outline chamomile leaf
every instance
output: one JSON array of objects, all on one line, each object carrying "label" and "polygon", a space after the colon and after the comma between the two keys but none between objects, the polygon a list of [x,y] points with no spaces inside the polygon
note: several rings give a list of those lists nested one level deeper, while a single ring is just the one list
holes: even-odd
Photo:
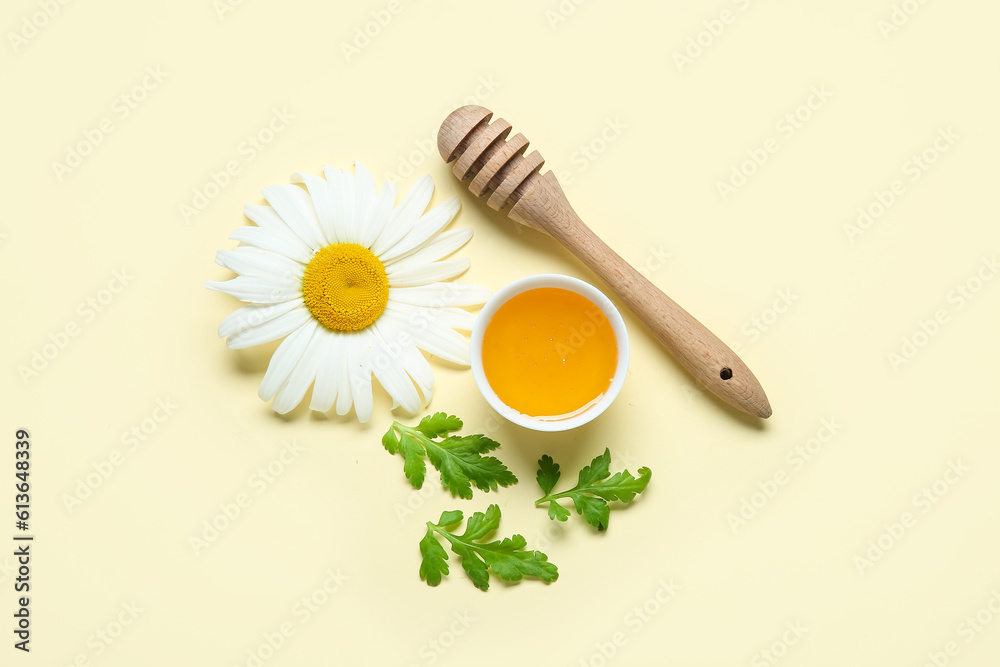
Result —
[{"label": "chamomile leaf", "polygon": [[415,428],[429,438],[443,437],[449,433],[456,431],[462,428],[463,424],[462,420],[455,416],[450,416],[443,412],[438,412],[431,415],[425,416]]},{"label": "chamomile leaf", "polygon": [[558,503],[559,499],[567,498],[572,500],[575,509],[589,524],[601,531],[607,530],[610,513],[609,501],[631,502],[636,496],[644,491],[651,478],[651,470],[645,467],[639,469],[639,478],[635,477],[627,470],[610,475],[610,451],[606,448],[604,453],[594,458],[590,465],[580,471],[577,485],[571,489],[557,493],[552,492],[558,479],[552,473],[558,473],[558,465],[545,455],[539,461],[539,470],[536,476],[544,494],[542,498],[536,501],[536,506],[549,502],[548,513],[551,519],[564,521],[570,516],[570,511]]},{"label": "chamomile leaf", "polygon": [[526,544],[525,538],[518,533],[509,538],[504,538],[500,543],[495,542],[484,546],[481,552],[483,558],[491,570],[506,581],[519,581],[525,576],[531,576],[536,577],[546,582],[554,581],[558,576],[557,567],[553,564],[549,563],[546,555],[539,551],[524,551]]},{"label": "chamomile leaf", "polygon": [[466,524],[466,529],[461,537],[466,540],[473,540],[482,539],[498,529],[501,515],[498,505],[493,504],[488,507],[485,513],[476,512],[469,519]]},{"label": "chamomile leaf", "polygon": [[646,466],[638,469],[639,477],[635,478],[626,470],[613,475],[599,484],[595,484],[590,488],[591,492],[607,501],[616,500],[624,502],[631,502],[635,496],[644,490],[651,476],[651,472]]},{"label": "chamomile leaf", "polygon": [[448,557],[447,553],[435,537],[432,529],[429,527],[419,544],[422,559],[419,571],[421,580],[425,580],[430,586],[436,586],[441,582],[442,576],[450,573],[447,561]]},{"label": "chamomile leaf", "polygon": [[442,437],[463,425],[457,417],[440,412],[426,417],[415,427],[409,427],[395,421],[383,438],[383,445],[391,454],[400,453],[404,456],[404,473],[415,488],[422,488],[426,468],[424,457],[440,472],[441,483],[455,496],[468,499],[473,495],[473,486],[486,492],[517,483],[517,478],[498,458],[483,455],[498,448],[499,443],[483,435],[452,436]]},{"label": "chamomile leaf", "polygon": [[476,587],[484,591],[488,590],[489,586],[489,569],[486,563],[479,554],[473,545],[458,543],[452,543],[452,550],[458,555],[463,568]]},{"label": "chamomile leaf", "polygon": [[[485,513],[477,512],[468,518],[465,531],[460,535],[446,528],[458,522],[442,523],[457,518],[461,519],[461,512],[445,512],[438,524],[427,522],[427,531],[419,546],[423,558],[420,568],[420,577],[430,585],[440,584],[442,574],[448,574],[447,555],[436,537],[443,537],[450,543],[451,549],[459,558],[463,568],[476,587],[484,591],[488,590],[490,570],[506,581],[518,581],[526,576],[538,578],[548,583],[558,579],[558,569],[543,552],[526,550],[526,540],[520,535],[516,534],[509,538],[486,543],[480,541],[498,529],[501,515],[498,505],[490,505]],[[437,549],[427,542],[433,541]]]},{"label": "chamomile leaf", "polygon": [[536,479],[544,494],[550,493],[558,481],[561,475],[558,464],[554,463],[552,457],[544,454],[538,462],[539,468],[536,475]]},{"label": "chamomile leaf", "polygon": [[566,522],[571,515],[571,512],[560,504],[556,502],[549,502],[548,514],[550,519],[562,521]]},{"label": "chamomile leaf", "polygon": [[441,475],[442,483],[447,486],[452,494],[467,499],[472,497],[472,485],[485,492],[516,483],[518,479],[497,458],[490,456],[482,456],[482,453],[497,448],[499,444],[484,436],[475,435],[462,437],[452,436],[440,442],[428,441],[424,443],[428,458]]},{"label": "chamomile leaf", "polygon": [[583,468],[579,474],[577,487],[582,487],[592,485],[601,480],[607,478],[610,474],[610,452],[607,447],[603,454],[594,458],[590,465]]},{"label": "chamomile leaf", "polygon": [[572,497],[576,511],[591,525],[598,529],[598,531],[606,531],[610,513],[610,509],[606,501],[600,498],[586,495],[582,494],[574,494]]},{"label": "chamomile leaf", "polygon": [[463,519],[463,512],[460,510],[453,510],[449,511],[444,511],[437,523],[438,526],[443,527],[448,527],[460,523]]},{"label": "chamomile leaf", "polygon": [[399,446],[399,440],[393,428],[391,428],[382,436],[382,442],[385,449],[391,454],[397,453]]},{"label": "chamomile leaf", "polygon": [[414,488],[421,489],[426,471],[426,466],[423,458],[424,450],[422,445],[419,440],[408,433],[404,432],[399,440],[399,450],[402,454],[404,458],[404,474]]}]

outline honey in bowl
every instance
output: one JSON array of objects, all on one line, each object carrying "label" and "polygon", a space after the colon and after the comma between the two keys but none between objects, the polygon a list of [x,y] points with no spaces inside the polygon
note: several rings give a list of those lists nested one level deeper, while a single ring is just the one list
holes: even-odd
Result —
[{"label": "honey in bowl", "polygon": [[544,287],[528,290],[513,297],[499,308],[486,326],[482,346],[483,371],[490,386],[502,402],[524,415],[547,420],[565,419],[579,413],[595,403],[607,392],[615,375],[618,361],[618,348],[614,330],[603,311],[586,297],[567,289]]}]

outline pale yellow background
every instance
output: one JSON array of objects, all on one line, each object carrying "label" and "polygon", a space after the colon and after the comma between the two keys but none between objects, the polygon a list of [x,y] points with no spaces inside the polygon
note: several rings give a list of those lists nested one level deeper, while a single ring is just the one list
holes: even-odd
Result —
[{"label": "pale yellow background", "polygon": [[[960,308],[955,285],[973,283],[1000,249],[996,192],[1000,108],[996,2],[909,2],[898,29],[883,35],[893,2],[527,2],[244,2],[225,12],[211,1],[158,4],[98,0],[72,1],[47,20],[35,0],[11,0],[1,12],[5,213],[0,221],[4,367],[0,485],[0,545],[13,544],[13,432],[25,426],[32,434],[32,654],[12,649],[13,558],[0,554],[3,665],[250,665],[272,632],[294,631],[264,665],[762,665],[772,650],[780,665],[924,665],[932,654],[960,667],[986,667],[1000,660],[1000,574],[1000,456],[997,452],[1000,278],[988,281]],[[274,345],[232,353],[215,331],[237,302],[202,285],[229,275],[212,262],[264,186],[361,159],[381,180],[396,174],[403,190],[422,172],[435,176],[434,203],[458,194],[465,206],[453,224],[475,228],[464,281],[496,288],[532,272],[559,272],[595,279],[553,242],[495,215],[460,187],[428,142],[449,109],[474,99],[511,121],[563,176],[572,204],[593,229],[741,353],[768,392],[775,414],[766,423],[744,418],[703,394],[627,312],[634,362],[621,396],[601,419],[571,434],[533,434],[496,421],[466,371],[433,361],[439,388],[429,409],[451,411],[504,444],[498,454],[522,480],[514,487],[461,502],[441,491],[432,473],[422,496],[413,492],[378,440],[394,416],[380,391],[370,424],[298,410],[282,419],[255,396]],[[422,525],[445,509],[482,510],[493,501],[502,506],[501,535],[519,532],[559,566],[560,580],[476,590],[457,567],[439,588],[428,588],[417,576]],[[612,513],[610,532],[598,536],[577,517],[558,527],[536,508],[535,459],[551,452],[572,477],[607,445],[619,466],[653,468],[651,487],[633,506]],[[725,202],[716,185],[765,143],[778,150]],[[903,192],[869,228],[851,238],[844,228],[898,178]],[[243,493],[251,503],[197,554],[190,541]],[[107,117],[113,130],[67,175],[54,168]],[[182,212],[231,160],[241,172],[188,221]],[[941,309],[945,319],[906,364],[889,359]],[[18,372],[69,325],[76,332],[35,377]],[[954,138],[917,181],[905,169],[949,127]],[[242,143],[268,126],[276,110],[293,116],[252,159]],[[162,72],[123,119],[119,98],[141,84],[148,68]],[[344,53],[374,14],[386,23],[359,53]],[[791,453],[821,433],[829,441],[801,467]],[[79,505],[66,502],[93,472],[111,471]],[[701,32],[702,52],[681,68],[675,59]],[[789,137],[780,122],[795,111],[809,118]],[[761,506],[745,525],[732,522],[745,500]],[[274,464],[287,440],[303,449],[285,465]],[[255,471],[270,464],[282,474],[262,487]],[[132,277],[119,293],[106,292],[116,270]],[[313,595],[325,602],[306,616],[296,604]],[[860,562],[880,540],[887,551],[870,566]],[[118,633],[117,618],[131,621],[109,646],[97,633]],[[145,426],[150,434],[132,449],[126,435]],[[944,495],[931,504],[918,495],[935,484]],[[343,580],[334,594],[322,591],[331,571]],[[158,424],[157,400],[178,406]],[[45,24],[20,44],[26,20]],[[803,111],[814,88],[830,97]],[[993,620],[974,632],[966,617]],[[87,299],[108,302],[91,316]]]}]

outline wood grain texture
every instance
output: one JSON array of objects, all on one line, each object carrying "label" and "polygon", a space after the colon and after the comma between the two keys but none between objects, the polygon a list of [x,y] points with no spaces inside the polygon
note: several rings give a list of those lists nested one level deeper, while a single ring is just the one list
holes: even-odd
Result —
[{"label": "wood grain texture", "polygon": [[492,112],[480,106],[470,105],[454,110],[443,123],[438,135],[439,152],[446,161],[458,160],[453,173],[466,180],[471,179],[470,190],[479,197],[492,192],[488,204],[497,211],[509,206],[509,218],[552,236],[602,279],[650,330],[702,387],[729,405],[750,414],[766,419],[772,412],[768,399],[758,380],[738,356],[701,323],[640,274],[587,227],[573,209],[552,171],[540,174],[544,161],[537,151],[524,155],[528,142],[520,133],[506,141],[511,125],[500,118],[491,125]]}]

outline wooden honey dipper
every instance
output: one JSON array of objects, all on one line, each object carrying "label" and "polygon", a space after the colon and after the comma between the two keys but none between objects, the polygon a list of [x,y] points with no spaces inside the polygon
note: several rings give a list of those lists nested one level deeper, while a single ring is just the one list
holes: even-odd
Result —
[{"label": "wooden honey dipper", "polygon": [[476,197],[491,193],[487,205],[498,211],[509,205],[509,218],[552,236],[600,277],[651,331],[698,383],[726,403],[749,414],[766,419],[773,413],[763,388],[744,362],[724,343],[617,254],[583,223],[571,206],[553,172],[539,173],[544,161],[537,150],[524,156],[529,141],[519,133],[508,139],[512,126],[502,118],[490,123],[492,111],[480,106],[471,105],[458,108],[445,119],[438,133],[438,150],[446,162],[456,161],[452,171],[462,182],[470,179],[469,188]]}]

